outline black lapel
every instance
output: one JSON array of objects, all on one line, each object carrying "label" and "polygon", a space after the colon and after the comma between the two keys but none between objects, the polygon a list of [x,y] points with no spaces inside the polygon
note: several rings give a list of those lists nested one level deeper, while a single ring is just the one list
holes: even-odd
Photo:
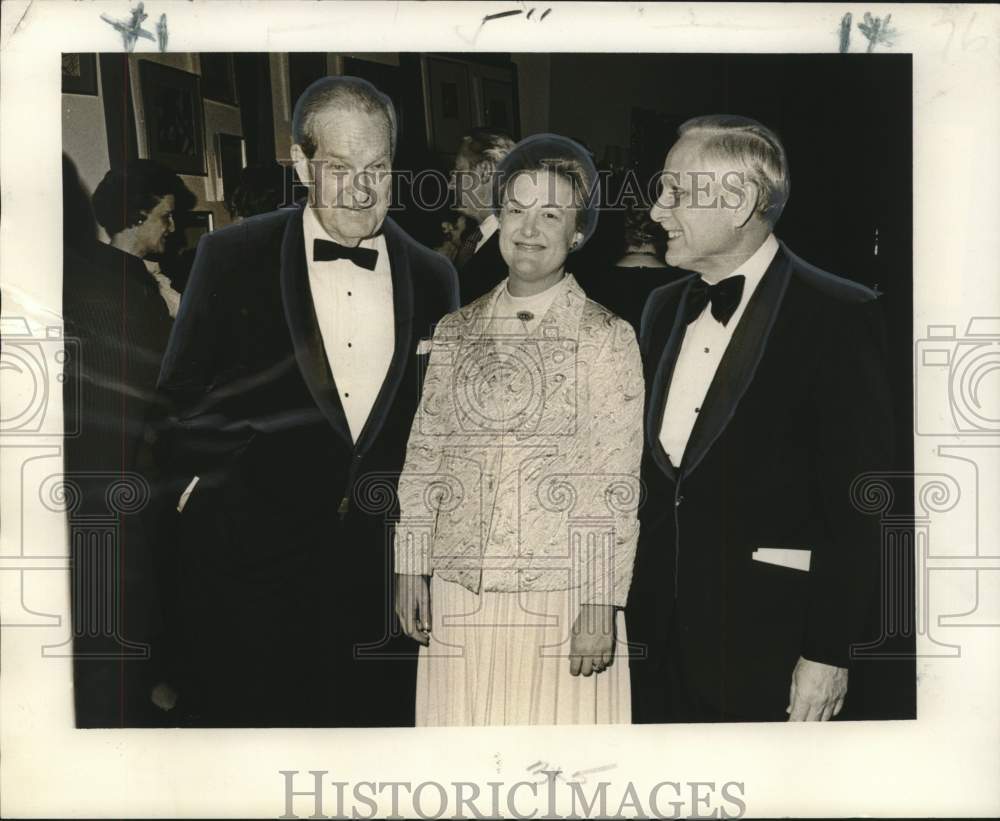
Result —
[{"label": "black lapel", "polygon": [[359,451],[365,451],[377,437],[388,417],[390,409],[405,375],[407,363],[410,356],[415,354],[412,335],[414,308],[413,280],[410,268],[410,260],[406,246],[411,240],[391,219],[385,218],[383,225],[383,232],[390,260],[395,322],[395,337],[394,352],[385,379],[360,435],[357,445]]},{"label": "black lapel", "polygon": [[[698,276],[691,276],[685,284],[668,285],[670,292],[654,318],[644,345],[647,361],[656,363],[650,386],[647,407],[646,429],[647,445],[656,463],[671,480],[676,480],[676,471],[662,447],[659,438],[667,395],[667,388],[670,384],[677,358],[687,327],[683,318],[687,294]],[[662,344],[657,360],[657,349]]]},{"label": "black lapel", "polygon": [[790,278],[791,260],[782,245],[772,261],[751,298],[723,356],[691,433],[682,462],[682,474],[686,476],[694,470],[731,420],[738,404],[751,382],[761,359]]},{"label": "black lapel", "polygon": [[328,362],[309,286],[303,231],[303,209],[299,208],[291,214],[285,229],[281,251],[281,290],[285,314],[291,335],[296,359],[305,382],[315,402],[334,430],[347,446],[353,449],[354,445],[335,381]]}]

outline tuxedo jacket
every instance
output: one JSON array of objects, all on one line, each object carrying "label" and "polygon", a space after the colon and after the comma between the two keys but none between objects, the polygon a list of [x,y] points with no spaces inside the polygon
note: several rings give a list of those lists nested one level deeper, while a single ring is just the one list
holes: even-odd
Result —
[{"label": "tuxedo jacket", "polygon": [[[640,338],[647,383],[646,440],[643,474],[646,489],[634,581],[629,604],[629,637],[639,648],[632,664],[634,715],[637,721],[666,721],[665,685],[668,663],[679,667],[679,685],[712,715],[760,720],[785,720],[792,670],[799,657],[848,668],[850,645],[862,639],[862,626],[878,582],[880,543],[879,517],[865,514],[855,481],[866,472],[890,467],[892,432],[881,320],[873,291],[818,269],[795,256],[782,244],[749,302],[711,384],[679,467],[672,466],[659,441],[667,393],[685,330],[685,302],[696,277],[690,276],[652,292],[643,314]],[[760,549],[780,549],[799,561],[764,562]]]},{"label": "tuxedo jacket", "polygon": [[412,723],[415,663],[410,642],[403,641],[393,615],[391,537],[385,524],[395,515],[395,490],[420,389],[419,340],[431,337],[436,321],[458,306],[455,270],[445,258],[422,247],[389,219],[382,224],[391,265],[396,345],[386,377],[357,443],[352,440],[311,299],[300,208],[270,212],[208,235],[201,241],[158,382],[179,407],[171,434],[169,473],[180,512],[164,510],[165,521],[172,521],[175,652],[178,683],[192,723],[210,725],[392,725]]},{"label": "tuxedo jacket", "polygon": [[508,266],[501,254],[499,246],[499,227],[486,241],[482,246],[458,271],[461,301],[461,305],[466,305],[491,291],[508,276]]}]

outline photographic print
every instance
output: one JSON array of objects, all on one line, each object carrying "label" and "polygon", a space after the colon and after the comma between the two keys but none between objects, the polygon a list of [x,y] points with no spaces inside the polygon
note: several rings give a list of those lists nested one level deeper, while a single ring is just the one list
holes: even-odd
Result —
[{"label": "photographic print", "polygon": [[[4,198],[37,202],[2,222],[3,354],[0,736],[4,815],[300,817],[970,817],[996,815],[1000,599],[995,542],[1000,315],[995,286],[997,203],[967,180],[995,178],[998,101],[980,91],[997,74],[995,10],[898,5],[889,11],[821,5],[675,6],[263,3],[232,10],[206,3],[131,3],[116,13],[58,1],[34,7],[4,33],[3,76],[41,78],[51,107],[16,82],[3,85]],[[41,760],[60,790],[38,790]],[[62,225],[62,242],[40,239],[47,224]]]}]

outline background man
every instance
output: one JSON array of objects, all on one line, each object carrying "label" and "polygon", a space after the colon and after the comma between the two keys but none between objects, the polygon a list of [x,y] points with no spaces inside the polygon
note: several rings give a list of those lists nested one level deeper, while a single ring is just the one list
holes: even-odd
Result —
[{"label": "background man", "polygon": [[792,253],[771,234],[790,192],[786,154],[776,134],[751,119],[723,115],[694,118],[683,125],[664,165],[663,192],[650,213],[668,233],[667,263],[697,273],[652,293],[640,325],[648,388],[645,481],[648,489],[630,607],[629,639],[645,644],[649,656],[632,664],[636,721],[826,720],[840,713],[848,690],[849,646],[857,641],[878,580],[879,522],[851,505],[852,482],[863,472],[888,467],[891,423],[875,294],[866,288],[812,267]]},{"label": "background man", "polygon": [[457,154],[449,186],[455,200],[454,210],[476,225],[461,241],[455,259],[455,265],[458,271],[462,305],[466,304],[491,290],[507,276],[508,270],[499,250],[498,222],[493,209],[493,177],[497,166],[516,144],[506,133],[482,128],[476,128],[464,136]]},{"label": "background man", "polygon": [[294,108],[292,157],[300,179],[312,188],[309,205],[256,216],[203,238],[161,372],[160,387],[180,404],[172,470],[179,477],[175,552],[176,628],[180,702],[196,725],[412,725],[416,655],[397,636],[392,609],[391,543],[386,526],[419,393],[420,339],[429,337],[437,320],[458,306],[455,272],[449,261],[417,244],[386,215],[397,126],[392,102],[365,80],[328,76],[308,87]]}]

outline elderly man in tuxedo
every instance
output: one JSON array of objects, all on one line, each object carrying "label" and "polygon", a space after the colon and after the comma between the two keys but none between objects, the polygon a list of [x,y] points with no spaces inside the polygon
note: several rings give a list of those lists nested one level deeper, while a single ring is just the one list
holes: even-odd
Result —
[{"label": "elderly man in tuxedo", "polygon": [[660,195],[650,214],[668,233],[667,263],[697,273],[652,292],[642,317],[641,336],[648,390],[644,474],[647,492],[629,611],[629,636],[643,646],[632,665],[634,719],[641,722],[686,721],[827,720],[839,714],[848,692],[851,644],[858,641],[877,586],[880,544],[878,519],[861,513],[852,503],[852,484],[861,473],[888,466],[891,423],[877,295],[863,286],[820,270],[794,255],[772,232],[790,192],[786,153],[776,133],[744,117],[720,115],[689,119],[666,158]]},{"label": "elderly man in tuxedo", "polygon": [[475,128],[463,137],[456,158],[449,185],[457,212],[476,225],[461,241],[455,257],[455,264],[459,277],[461,301],[464,305],[487,293],[507,277],[509,267],[500,254],[498,223],[493,202],[493,179],[497,166],[515,146],[514,140],[504,132],[485,128]]},{"label": "elderly man in tuxedo", "polygon": [[292,154],[297,174],[310,188],[309,204],[253,217],[202,239],[162,368],[159,386],[178,403],[170,471],[179,479],[172,567],[174,648],[180,701],[191,723],[206,726],[360,726],[412,724],[416,654],[401,640],[392,610],[392,551],[386,528],[420,390],[422,346],[441,317],[458,307],[457,279],[448,260],[420,246],[386,216],[397,120],[390,99],[361,78],[327,77],[311,85],[294,106]]}]

